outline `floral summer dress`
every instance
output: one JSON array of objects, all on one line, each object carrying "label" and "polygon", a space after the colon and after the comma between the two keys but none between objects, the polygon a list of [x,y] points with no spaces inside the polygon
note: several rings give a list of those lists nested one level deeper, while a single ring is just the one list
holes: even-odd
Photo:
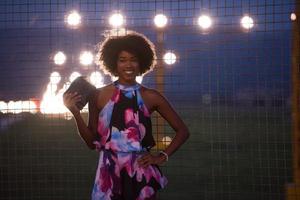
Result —
[{"label": "floral summer dress", "polygon": [[99,140],[94,142],[96,149],[100,152],[99,161],[92,194],[92,200],[143,200],[151,197],[158,190],[162,188],[167,184],[167,180],[156,165],[150,165],[146,168],[139,167],[137,160],[145,153],[151,149],[155,144],[152,134],[152,126],[149,112],[142,99],[140,92],[140,84],[129,86],[122,85],[114,81],[115,91],[112,97],[99,114],[98,127]]}]

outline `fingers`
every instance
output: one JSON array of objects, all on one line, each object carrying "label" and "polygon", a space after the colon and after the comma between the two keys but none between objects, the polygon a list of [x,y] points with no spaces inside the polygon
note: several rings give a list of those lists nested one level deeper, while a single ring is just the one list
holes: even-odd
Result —
[{"label": "fingers", "polygon": [[139,159],[138,162],[139,166],[143,168],[149,167],[147,166],[151,163],[150,162],[148,159],[142,158],[144,159]]},{"label": "fingers", "polygon": [[74,93],[66,93],[63,97],[63,99],[65,103],[66,105],[66,103],[68,104],[72,103],[70,104],[74,103],[74,104],[81,100],[81,95],[76,93],[76,92]]},{"label": "fingers", "polygon": [[64,99],[68,99],[72,100],[73,99],[80,99],[81,97],[81,95],[76,92],[72,93],[67,93],[64,95]]},{"label": "fingers", "polygon": [[149,153],[148,153],[144,155],[140,158],[139,158],[137,162],[138,162],[139,166],[145,168],[152,164],[155,164],[155,157]]},{"label": "fingers", "polygon": [[63,99],[64,104],[71,112],[74,111],[78,111],[78,109],[76,105],[76,103],[80,101],[81,99],[81,95],[80,95],[75,92],[76,93],[68,93],[64,94]]}]

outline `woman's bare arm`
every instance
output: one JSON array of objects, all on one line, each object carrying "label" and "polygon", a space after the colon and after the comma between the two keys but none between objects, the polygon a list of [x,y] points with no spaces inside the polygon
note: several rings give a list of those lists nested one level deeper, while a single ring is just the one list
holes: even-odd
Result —
[{"label": "woman's bare arm", "polygon": [[73,115],[75,119],[78,131],[80,136],[84,141],[90,149],[95,149],[95,145],[92,143],[96,140],[97,132],[97,122],[99,111],[98,107],[97,109],[97,104],[98,90],[93,96],[89,102],[88,104],[89,112],[88,126],[87,126],[82,117],[80,113],[80,111],[76,106],[76,102],[80,101],[80,96],[75,93],[71,93],[64,95],[64,103]]},{"label": "woman's bare arm", "polygon": [[164,96],[163,97],[160,93],[156,92],[156,106],[156,111],[160,113],[160,114],[168,123],[173,129],[176,133],[176,134],[169,146],[167,146],[167,148],[163,151],[166,153],[170,156],[188,139],[189,135],[189,131],[187,127],[183,121]]},{"label": "woman's bare arm", "polygon": [[[170,156],[188,139],[189,135],[189,131],[187,127],[183,121],[177,113],[173,108],[165,97],[158,92],[154,90],[151,90],[149,97],[149,101],[151,101],[152,102],[154,106],[154,110],[158,112],[168,123],[173,129],[176,133],[176,134],[171,143],[167,147],[164,151],[168,156]],[[166,156],[164,155],[154,156],[150,154],[148,154],[144,156],[139,160],[139,164],[144,167],[146,167],[150,164],[161,164],[166,160]]]}]

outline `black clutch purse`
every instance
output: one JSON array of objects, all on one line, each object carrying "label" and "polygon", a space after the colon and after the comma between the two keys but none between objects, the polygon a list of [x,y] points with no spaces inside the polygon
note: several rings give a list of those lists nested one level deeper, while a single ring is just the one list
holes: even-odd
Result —
[{"label": "black clutch purse", "polygon": [[75,104],[79,110],[82,110],[96,90],[96,87],[90,83],[85,79],[87,78],[83,76],[79,76],[81,77],[76,78],[70,85],[68,89],[64,92],[64,96],[67,93],[72,93],[77,92],[77,94],[81,95],[81,100]]}]

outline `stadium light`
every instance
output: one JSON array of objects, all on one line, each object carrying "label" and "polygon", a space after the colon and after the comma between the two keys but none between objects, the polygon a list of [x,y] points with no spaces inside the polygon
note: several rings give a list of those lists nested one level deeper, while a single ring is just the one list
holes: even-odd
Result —
[{"label": "stadium light", "polygon": [[67,15],[67,19],[66,20],[68,25],[73,28],[77,28],[81,23],[81,15],[76,11],[72,11]]},{"label": "stadium light", "polygon": [[50,76],[50,83],[55,85],[59,83],[61,79],[61,77],[59,73],[57,72],[52,72]]},{"label": "stadium light", "polygon": [[7,113],[11,113],[16,114],[24,112],[36,113],[37,111],[37,105],[32,101],[9,101],[7,105],[6,112]]},{"label": "stadium light", "polygon": [[154,23],[156,26],[156,27],[160,28],[164,28],[167,24],[168,20],[166,16],[162,14],[157,14],[159,15],[156,15],[154,19]]},{"label": "stadium light", "polygon": [[249,16],[244,16],[241,20],[241,26],[245,29],[249,30],[249,29],[253,28],[254,24],[254,23],[253,19]]},{"label": "stadium light", "polygon": [[297,17],[295,13],[291,13],[290,18],[293,22],[294,21],[298,18]]},{"label": "stadium light", "polygon": [[56,65],[60,65],[64,64],[66,60],[66,56],[65,55],[62,51],[58,51],[55,55],[54,58],[54,62]]},{"label": "stadium light", "polygon": [[20,111],[24,112],[37,113],[38,108],[37,107],[36,103],[34,101],[30,101],[31,100],[27,101],[21,101],[21,106],[22,110]]},{"label": "stadium light", "polygon": [[102,87],[104,85],[103,82],[103,77],[101,73],[97,71],[95,71],[91,73],[90,78],[91,83],[97,88]]},{"label": "stadium light", "polygon": [[124,23],[124,19],[123,15],[119,13],[114,13],[116,14],[112,14],[109,19],[109,24],[115,28],[121,27]]},{"label": "stadium light", "polygon": [[79,59],[81,64],[86,66],[92,64],[94,59],[94,57],[92,53],[88,51],[85,51],[80,54],[80,58]]},{"label": "stadium light", "polygon": [[166,136],[162,138],[162,141],[163,145],[167,146],[171,143],[172,139],[171,137],[167,136]]},{"label": "stadium light", "polygon": [[206,15],[201,15],[198,19],[198,25],[203,29],[207,29],[211,27],[212,25],[212,21],[211,17],[210,17]]},{"label": "stadium light", "polygon": [[3,101],[0,101],[0,112],[5,113],[9,112],[8,111],[8,104]]},{"label": "stadium light", "polygon": [[164,54],[163,59],[166,64],[171,65],[175,63],[176,61],[176,55],[175,54],[171,52],[168,52]]},{"label": "stadium light", "polygon": [[69,81],[72,82],[77,78],[82,75],[80,73],[75,71],[75,72],[72,73],[69,78]]},{"label": "stadium light", "polygon": [[21,112],[21,107],[19,102],[9,101],[8,104],[8,112],[11,113],[12,113],[16,114]]},{"label": "stadium light", "polygon": [[48,85],[46,90],[43,95],[43,98],[40,104],[40,109],[41,113],[46,114],[56,114],[69,112],[67,108],[64,106],[63,101],[63,92],[67,89],[64,87],[57,92],[58,88],[56,84],[52,84],[50,80],[50,82]]}]

